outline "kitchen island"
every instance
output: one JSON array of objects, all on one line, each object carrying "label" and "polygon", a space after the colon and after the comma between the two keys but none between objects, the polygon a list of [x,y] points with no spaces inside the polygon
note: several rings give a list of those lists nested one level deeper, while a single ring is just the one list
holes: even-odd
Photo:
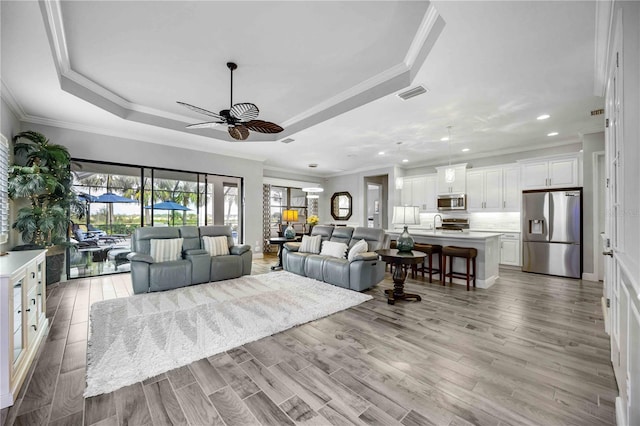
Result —
[{"label": "kitchen island", "polygon": [[[420,229],[409,229],[409,233],[413,237],[415,242],[445,246],[471,247],[477,249],[476,268],[476,286],[479,288],[488,288],[494,284],[499,275],[500,249],[500,237],[503,233],[468,231],[462,232]],[[454,271],[465,271],[465,264],[463,259],[455,258],[453,263]],[[390,235],[391,240],[397,240],[403,230],[386,230],[386,233]],[[453,283],[466,285],[465,281],[454,278]]]}]

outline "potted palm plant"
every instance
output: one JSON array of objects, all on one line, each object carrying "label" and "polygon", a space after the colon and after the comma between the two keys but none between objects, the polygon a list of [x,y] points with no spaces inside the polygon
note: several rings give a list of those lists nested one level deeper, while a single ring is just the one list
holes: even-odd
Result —
[{"label": "potted palm plant", "polygon": [[70,222],[68,209],[73,208],[75,213],[82,215],[83,207],[72,188],[72,175],[70,169],[70,154],[64,146],[51,143],[42,133],[27,131],[18,134],[13,138],[14,146],[14,165],[9,169],[8,189],[9,197],[14,200],[26,200],[28,204],[23,201],[18,201],[23,207],[19,208],[12,228],[19,231],[24,245],[14,248],[20,250],[40,248],[47,248],[47,285],[60,281],[65,254],[65,249]]}]

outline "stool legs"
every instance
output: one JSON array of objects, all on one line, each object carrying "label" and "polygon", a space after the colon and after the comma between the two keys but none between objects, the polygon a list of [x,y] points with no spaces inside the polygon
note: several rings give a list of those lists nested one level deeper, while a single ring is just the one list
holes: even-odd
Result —
[{"label": "stool legs", "polygon": [[[442,260],[442,278],[442,284],[446,286],[446,277],[449,277],[449,284],[453,284],[453,277],[467,280],[466,281],[466,288],[468,292],[470,288],[470,284],[473,284],[473,287],[476,288],[476,257],[465,257],[466,263],[466,270],[464,273],[460,272],[454,272],[453,267],[453,263],[454,257],[463,257],[461,256],[442,255]],[[447,256],[449,259],[449,270],[447,273]]]}]

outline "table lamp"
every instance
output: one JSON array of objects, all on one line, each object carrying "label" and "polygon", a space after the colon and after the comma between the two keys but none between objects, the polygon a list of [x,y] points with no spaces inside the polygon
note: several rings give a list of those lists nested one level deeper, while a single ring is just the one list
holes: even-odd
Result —
[{"label": "table lamp", "polygon": [[282,220],[287,222],[287,227],[284,232],[284,237],[288,239],[294,239],[296,234],[294,228],[290,224],[291,220],[294,222],[298,220],[298,210],[283,210],[282,215]]},{"label": "table lamp", "polygon": [[393,217],[392,222],[394,225],[399,224],[404,225],[404,229],[397,241],[397,248],[399,252],[410,252],[414,246],[414,240],[408,232],[408,225],[412,225],[419,224],[419,208],[415,206],[394,206],[393,211]]}]

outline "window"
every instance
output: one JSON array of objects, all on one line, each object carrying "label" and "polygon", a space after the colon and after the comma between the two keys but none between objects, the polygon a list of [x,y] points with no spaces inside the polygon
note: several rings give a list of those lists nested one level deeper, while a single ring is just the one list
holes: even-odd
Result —
[{"label": "window", "polygon": [[9,227],[9,214],[8,191],[8,178],[9,156],[9,147],[7,139],[2,135],[0,135],[0,244],[6,243],[8,241]]},{"label": "window", "polygon": [[298,211],[298,223],[306,223],[307,213],[307,202],[306,193],[297,188],[271,186],[270,199],[270,220],[271,236],[277,236],[281,222],[282,214],[283,210],[293,209]]}]

